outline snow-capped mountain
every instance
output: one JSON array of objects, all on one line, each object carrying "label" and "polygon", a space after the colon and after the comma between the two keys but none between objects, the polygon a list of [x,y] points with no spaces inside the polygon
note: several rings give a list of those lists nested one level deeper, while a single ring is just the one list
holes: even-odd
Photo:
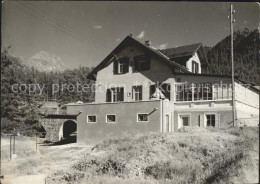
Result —
[{"label": "snow-capped mountain", "polygon": [[34,67],[40,71],[50,72],[53,71],[63,71],[67,68],[63,62],[62,61],[60,57],[53,54],[49,53],[45,51],[40,51],[30,58],[29,59],[27,63],[29,66],[33,66]]}]

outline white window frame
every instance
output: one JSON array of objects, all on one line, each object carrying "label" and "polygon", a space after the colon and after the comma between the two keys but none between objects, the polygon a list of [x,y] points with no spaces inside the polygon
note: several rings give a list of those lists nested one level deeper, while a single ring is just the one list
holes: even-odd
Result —
[{"label": "white window frame", "polygon": [[[123,88],[123,92],[124,91],[124,87],[114,87],[109,89],[111,94],[111,102],[121,102],[118,100],[118,96],[120,92],[120,88]],[[123,98],[123,100],[122,103],[124,100]],[[123,95],[124,97],[124,94]]]},{"label": "white window frame", "polygon": [[[97,123],[97,115],[93,114],[89,115],[87,115],[87,123]],[[94,122],[90,122],[89,120],[89,116],[95,116],[96,121]]]},{"label": "white window frame", "polygon": [[[116,123],[116,114],[106,114],[106,123]],[[108,116],[111,115],[115,116],[115,121],[108,121]]]},{"label": "white window frame", "polygon": [[[125,73],[124,68],[125,66],[126,68],[126,62],[124,61],[119,61],[118,64],[118,74],[122,74]],[[122,66],[122,70],[121,72],[121,68]]]},{"label": "white window frame", "polygon": [[[219,114],[215,113],[204,113],[205,121],[204,123],[205,127],[215,127],[213,128],[217,127],[216,124],[216,116]],[[207,126],[207,115],[215,115],[215,126]],[[220,120],[219,119],[219,121],[220,121]]]},{"label": "white window frame", "polygon": [[[137,122],[149,122],[149,113],[137,113]],[[147,115],[147,121],[139,121],[139,115],[143,115],[143,114]]]},{"label": "white window frame", "polygon": [[[143,98],[143,89],[142,85],[137,85],[132,87],[133,93],[132,91],[133,95],[133,100],[136,101],[141,101],[140,98],[140,96],[142,100]],[[140,87],[141,91],[137,91],[134,89],[137,89],[137,87]],[[134,98],[136,97],[136,94],[138,94],[138,99]]]},{"label": "white window frame", "polygon": [[183,123],[181,126],[180,122],[181,124],[181,117],[188,117],[188,126],[189,128],[191,125],[191,114],[189,113],[179,113],[178,116],[178,128],[177,126],[178,129],[183,127],[187,127],[187,126],[183,126]]}]

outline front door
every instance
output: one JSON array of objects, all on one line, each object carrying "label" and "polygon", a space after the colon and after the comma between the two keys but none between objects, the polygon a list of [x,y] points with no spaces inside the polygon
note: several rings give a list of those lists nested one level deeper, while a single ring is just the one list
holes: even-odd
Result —
[{"label": "front door", "polygon": [[165,118],[162,124],[162,132],[170,132],[170,118],[168,113],[167,115],[166,113]]}]

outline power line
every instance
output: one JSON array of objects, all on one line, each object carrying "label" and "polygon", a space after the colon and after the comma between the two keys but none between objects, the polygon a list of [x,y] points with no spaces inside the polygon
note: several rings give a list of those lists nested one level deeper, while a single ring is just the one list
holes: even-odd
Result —
[{"label": "power line", "polygon": [[53,27],[66,34],[68,33],[71,36],[85,43],[89,44],[88,46],[90,45],[96,48],[96,49],[100,49],[103,50],[102,48],[98,46],[94,43],[93,43],[88,40],[87,41],[86,43],[86,39],[82,38],[82,36],[80,36],[72,31],[67,29],[67,28],[63,26],[65,25],[59,24],[61,23],[57,24],[58,23],[51,20],[46,19],[43,17],[47,17],[43,14],[39,15],[41,14],[35,10],[31,8],[24,5],[24,7],[28,10],[34,15],[35,15],[49,25]]},{"label": "power line", "polygon": [[[88,46],[91,46],[97,48],[95,49],[100,49],[104,51],[106,51],[105,50],[91,42],[90,42],[78,35],[73,32],[72,31],[65,28],[59,24],[58,24],[55,22],[51,21],[51,22],[44,18],[44,16],[39,14],[36,10],[33,9],[28,7],[21,3],[19,3],[20,7],[16,6],[19,10],[21,10],[26,13],[32,16],[36,19],[41,21],[45,23],[59,31],[65,34],[70,36],[71,37],[80,41]],[[17,5],[19,4],[14,4]]]},{"label": "power line", "polygon": [[84,37],[85,38],[90,42],[96,43],[101,45],[103,43],[96,41],[98,40],[96,40],[89,38],[89,36],[73,29],[73,28],[69,26],[64,24],[64,22],[63,22],[59,19],[51,15],[46,11],[42,10],[39,10],[39,8],[37,8],[31,4],[26,4],[30,6],[31,6],[34,10],[43,16],[46,16],[51,19],[56,23],[62,26],[63,28],[65,25],[65,28],[79,35]]}]

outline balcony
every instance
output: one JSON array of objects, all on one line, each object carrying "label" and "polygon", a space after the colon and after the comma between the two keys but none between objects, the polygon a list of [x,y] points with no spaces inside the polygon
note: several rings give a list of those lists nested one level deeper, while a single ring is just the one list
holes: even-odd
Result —
[{"label": "balcony", "polygon": [[188,101],[186,102],[199,101],[206,101],[227,100],[231,100],[232,98],[232,86],[231,84],[213,83],[189,83],[191,84],[185,83],[178,83],[180,84],[175,84],[175,101],[177,102],[181,102]]}]

